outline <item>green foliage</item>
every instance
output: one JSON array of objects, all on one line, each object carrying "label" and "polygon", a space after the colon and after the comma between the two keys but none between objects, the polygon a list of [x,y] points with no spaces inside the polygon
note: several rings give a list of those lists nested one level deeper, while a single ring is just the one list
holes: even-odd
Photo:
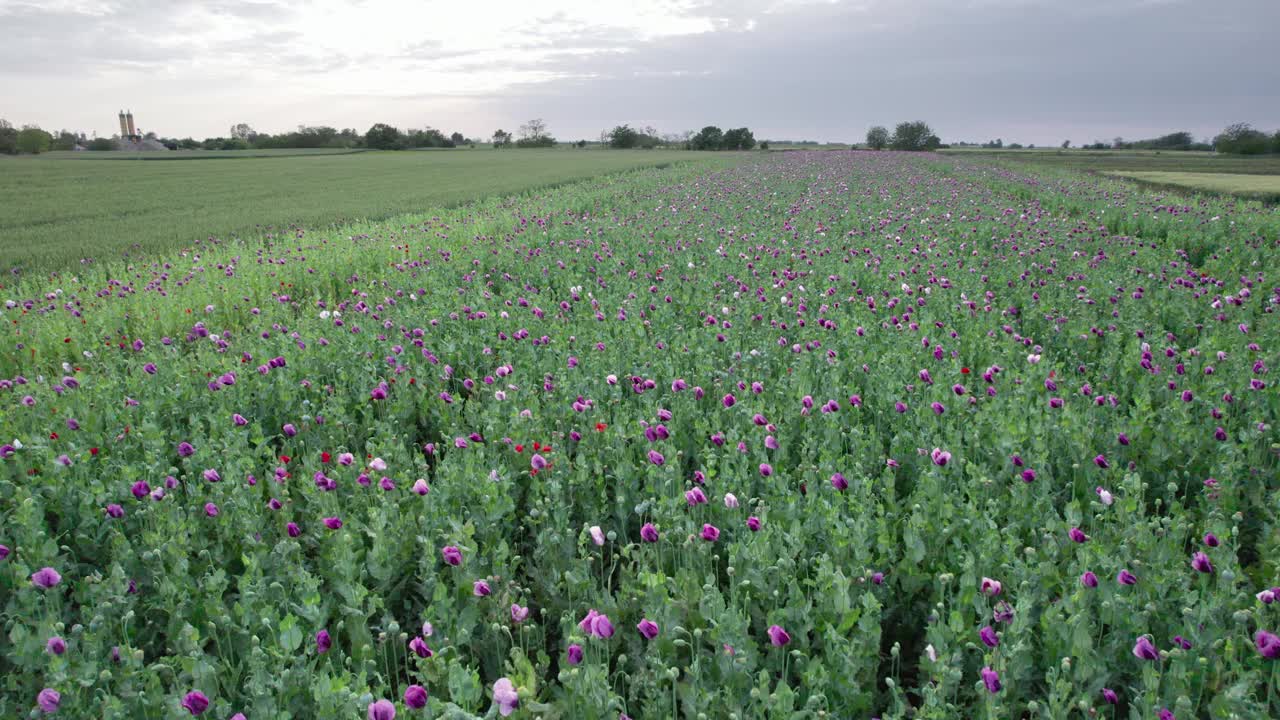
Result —
[{"label": "green foliage", "polygon": [[86,148],[91,151],[111,151],[116,150],[116,145],[115,141],[109,138],[95,138],[88,143]]},{"label": "green foliage", "polygon": [[939,138],[935,135],[927,123],[920,121],[904,122],[898,124],[890,141],[890,147],[895,150],[904,151],[927,151],[936,150],[941,143]]},{"label": "green foliage", "polygon": [[706,126],[690,139],[690,148],[693,150],[719,150],[723,148],[724,135],[723,131],[718,127],[714,126]]},{"label": "green foliage", "polygon": [[512,141],[512,134],[499,128],[492,136],[492,143],[495,148],[501,148],[509,146]]},{"label": "green foliage", "polygon": [[365,135],[365,145],[371,149],[386,150],[401,149],[402,135],[398,128],[382,123],[377,123],[369,128]]},{"label": "green foliage", "polygon": [[888,147],[892,138],[887,128],[880,126],[873,126],[868,131],[866,137],[866,144],[869,149],[874,150],[883,150]]},{"label": "green foliage", "polygon": [[1224,131],[1214,138],[1214,148],[1221,153],[1243,155],[1257,155],[1272,152],[1272,139],[1264,133],[1255,129],[1249,123],[1236,123],[1227,127]]},{"label": "green foliage", "polygon": [[18,152],[30,154],[38,154],[49,150],[53,139],[49,133],[35,126],[26,126],[16,134],[16,148]]},{"label": "green foliage", "polygon": [[721,144],[721,149],[728,150],[749,150],[753,148],[756,142],[752,133],[748,128],[743,127],[729,130],[724,133]]},{"label": "green foliage", "polygon": [[607,134],[609,146],[615,149],[631,149],[635,148],[639,145],[641,136],[640,132],[631,128],[629,125],[624,124],[615,127]]},{"label": "green foliage", "polygon": [[539,118],[528,121],[520,127],[520,136],[515,145],[520,148],[547,148],[555,146],[556,140],[549,134],[545,121]]},{"label": "green foliage", "polygon": [[0,154],[10,155],[18,153],[17,140],[18,130],[13,127],[7,120],[0,118]]}]

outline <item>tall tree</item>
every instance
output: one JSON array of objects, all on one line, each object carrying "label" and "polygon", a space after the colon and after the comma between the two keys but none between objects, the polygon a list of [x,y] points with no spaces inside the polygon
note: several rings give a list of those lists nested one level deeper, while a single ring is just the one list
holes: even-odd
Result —
[{"label": "tall tree", "polygon": [[365,143],[370,148],[386,150],[399,148],[402,136],[398,128],[382,123],[376,123],[365,133]]},{"label": "tall tree", "polygon": [[504,130],[498,129],[492,134],[492,142],[495,147],[504,147],[510,144],[512,140],[512,135]]},{"label": "tall tree", "polygon": [[922,151],[934,149],[940,144],[928,124],[923,121],[901,122],[896,127],[891,142],[892,149],[904,151]]},{"label": "tall tree", "polygon": [[52,135],[36,126],[27,125],[17,133],[16,142],[18,152],[36,154],[48,151],[52,142]]},{"label": "tall tree", "polygon": [[690,145],[692,150],[720,150],[723,144],[723,131],[719,128],[715,126],[706,126],[690,139]]},{"label": "tall tree", "polygon": [[883,126],[873,126],[868,131],[866,137],[866,143],[868,147],[873,150],[884,150],[889,144],[891,137],[889,131]]}]

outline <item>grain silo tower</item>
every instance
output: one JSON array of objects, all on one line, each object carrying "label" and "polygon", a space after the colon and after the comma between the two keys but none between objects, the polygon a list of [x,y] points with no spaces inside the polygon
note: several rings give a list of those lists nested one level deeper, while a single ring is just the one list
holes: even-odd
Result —
[{"label": "grain silo tower", "polygon": [[122,109],[119,113],[120,137],[123,139],[127,137],[131,134],[129,131],[125,113]]}]

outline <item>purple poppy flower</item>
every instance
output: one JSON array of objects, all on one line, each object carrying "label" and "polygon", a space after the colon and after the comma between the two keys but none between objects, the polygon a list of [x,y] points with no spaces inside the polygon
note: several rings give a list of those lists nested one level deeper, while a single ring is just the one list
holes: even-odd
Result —
[{"label": "purple poppy flower", "polygon": [[1132,650],[1132,654],[1140,660],[1157,660],[1159,657],[1159,653],[1148,637],[1144,635],[1138,638]]},{"label": "purple poppy flower", "polygon": [[464,560],[460,548],[453,546],[447,546],[441,549],[442,558],[448,565],[455,566],[460,566]]},{"label": "purple poppy flower", "polygon": [[37,704],[44,714],[54,714],[59,708],[61,697],[59,692],[50,688],[45,688],[40,691],[37,696]]},{"label": "purple poppy flower", "polygon": [[1122,569],[1117,575],[1116,580],[1119,584],[1131,586],[1137,584],[1138,578],[1126,569]]},{"label": "purple poppy flower", "polygon": [[946,466],[952,458],[952,455],[948,452],[935,447],[930,454],[933,463],[938,466]]},{"label": "purple poppy flower", "polygon": [[583,659],[584,653],[582,646],[578,644],[570,644],[566,651],[566,657],[569,664],[575,666],[581,663]]},{"label": "purple poppy flower", "polygon": [[1197,552],[1192,556],[1191,565],[1196,571],[1203,573],[1213,573],[1214,570],[1209,558],[1204,552]]},{"label": "purple poppy flower", "polygon": [[368,706],[367,713],[368,720],[394,720],[396,713],[394,704],[387,700],[383,699],[379,699]]},{"label": "purple poppy flower", "polygon": [[659,538],[659,534],[655,526],[650,523],[645,523],[640,530],[640,535],[642,540],[647,543],[652,543],[657,542]]},{"label": "purple poppy flower", "polygon": [[771,465],[767,463],[761,463],[759,466],[759,472],[762,477],[770,477],[773,473],[773,469]]},{"label": "purple poppy flower", "polygon": [[831,476],[830,481],[831,484],[834,489],[842,492],[847,489],[849,485],[848,482],[842,474],[837,472]]},{"label": "purple poppy flower", "polygon": [[233,423],[234,425],[239,427],[244,426],[248,424],[248,420],[238,413],[234,413],[232,417]]},{"label": "purple poppy flower", "polygon": [[416,636],[408,642],[408,648],[421,658],[429,658],[433,656],[433,652],[422,636]]},{"label": "purple poppy flower", "polygon": [[902,414],[908,411],[908,406],[904,403],[900,401],[895,402],[894,408],[896,413]]},{"label": "purple poppy flower", "polygon": [[477,597],[485,597],[491,594],[491,588],[485,580],[476,580],[473,584],[473,595]]},{"label": "purple poppy flower", "polygon": [[1184,650],[1189,650],[1193,647],[1191,643],[1180,635],[1176,635],[1171,639],[1174,645]]},{"label": "purple poppy flower", "polygon": [[1111,688],[1102,688],[1101,693],[1105,702],[1112,705],[1118,704],[1118,696]]},{"label": "purple poppy flower", "polygon": [[704,524],[701,531],[701,536],[705,541],[714,542],[718,540],[720,535],[720,530],[713,525],[709,524]]},{"label": "purple poppy flower", "polygon": [[695,487],[685,493],[686,502],[688,506],[692,507],[700,504],[704,504],[708,502],[708,499],[702,489]]},{"label": "purple poppy flower", "polygon": [[657,624],[647,619],[643,619],[636,625],[637,629],[644,638],[650,640],[654,639],[659,633],[659,628]]},{"label": "purple poppy flower", "polygon": [[590,631],[593,636],[603,639],[611,638],[615,631],[614,627],[608,617],[601,613],[596,613],[591,622]]},{"label": "purple poppy flower", "polygon": [[767,631],[771,644],[776,647],[783,647],[790,643],[791,638],[784,628],[776,624],[770,626]]},{"label": "purple poppy flower", "polygon": [[931,408],[935,415],[941,415],[945,413],[945,406],[941,403],[936,401],[931,403]]},{"label": "purple poppy flower", "polygon": [[1220,544],[1220,540],[1212,532],[1208,532],[1203,537],[1204,544],[1209,547],[1218,547]]},{"label": "purple poppy flower", "polygon": [[1002,688],[999,676],[997,672],[988,666],[981,669],[980,674],[983,682],[989,692],[993,694],[998,693]]},{"label": "purple poppy flower", "polygon": [[189,443],[184,441],[179,443],[177,446],[177,454],[181,457],[191,457],[195,452],[195,448]]},{"label": "purple poppy flower", "polygon": [[207,469],[203,471],[202,476],[207,482],[216,483],[221,481],[220,475],[216,469]]},{"label": "purple poppy flower", "polygon": [[662,454],[655,450],[648,450],[648,460],[656,466],[661,466],[665,464],[665,459]]},{"label": "purple poppy flower", "polygon": [[1280,659],[1280,637],[1265,630],[1258,630],[1254,635],[1254,641],[1255,647],[1259,654],[1268,659]]},{"label": "purple poppy flower", "polygon": [[192,716],[196,716],[202,714],[209,706],[210,702],[207,696],[197,690],[188,693],[181,702],[181,706],[185,709],[189,711]]},{"label": "purple poppy flower", "polygon": [[753,532],[758,532],[761,527],[761,520],[755,516],[751,516],[747,518],[746,523],[749,529]]},{"label": "purple poppy flower", "polygon": [[1080,582],[1082,586],[1092,589],[1098,587],[1098,577],[1091,571],[1085,571],[1080,577]]},{"label": "purple poppy flower", "polygon": [[301,535],[301,529],[297,524],[293,522],[289,522],[286,526],[287,533],[290,537],[295,538]]},{"label": "purple poppy flower", "polygon": [[1158,720],[1176,720],[1176,716],[1172,711],[1167,708],[1162,708],[1158,715]]},{"label": "purple poppy flower", "polygon": [[297,435],[297,430],[295,426],[290,423],[286,423],[282,428],[284,435],[291,438]]},{"label": "purple poppy flower", "polygon": [[876,585],[882,585],[885,577],[883,572],[875,572],[871,577],[871,581]]},{"label": "purple poppy flower", "polygon": [[64,639],[57,635],[50,637],[46,644],[46,652],[56,656],[61,656],[67,651],[67,645]]},{"label": "purple poppy flower", "polygon": [[336,517],[327,517],[323,518],[323,524],[329,529],[335,531],[343,527],[343,522],[340,518],[335,516]]},{"label": "purple poppy flower", "polygon": [[1104,455],[1100,454],[1095,457],[1093,461],[1098,468],[1105,469],[1109,468],[1109,463],[1107,459]]},{"label": "purple poppy flower", "polygon": [[121,505],[115,503],[106,505],[105,511],[106,515],[114,519],[118,519],[124,517],[124,511]]},{"label": "purple poppy flower", "polygon": [[332,648],[332,640],[330,634],[327,630],[323,629],[316,633],[315,638],[316,649],[318,654],[325,654]]},{"label": "purple poppy flower", "polygon": [[736,398],[731,394],[727,394],[722,398],[722,403],[725,408],[729,408],[733,407],[736,403]]},{"label": "purple poppy flower", "polygon": [[9,547],[2,544],[0,544],[0,561],[6,560],[11,551]]},{"label": "purple poppy flower", "polygon": [[425,688],[419,685],[413,684],[407,687],[404,693],[403,698],[406,705],[412,709],[421,709],[426,706],[428,698],[428,694]]},{"label": "purple poppy flower", "polygon": [[50,589],[61,583],[62,577],[57,571],[50,567],[45,567],[32,574],[30,579],[33,585],[42,589]]},{"label": "purple poppy flower", "polygon": [[1002,590],[1002,586],[1001,582],[987,577],[983,577],[980,582],[980,593],[993,597],[998,596]]},{"label": "purple poppy flower", "polygon": [[530,611],[527,606],[523,607],[513,603],[510,609],[511,620],[516,623],[522,623],[527,619]]},{"label": "purple poppy flower", "polygon": [[984,626],[979,632],[980,639],[985,646],[993,648],[999,646],[999,640],[995,630],[990,626]]},{"label": "purple poppy flower", "polygon": [[1089,540],[1089,537],[1077,527],[1072,527],[1068,533],[1069,537],[1074,543],[1081,544]]},{"label": "purple poppy flower", "polygon": [[493,688],[493,695],[494,701],[498,706],[500,715],[504,717],[509,716],[519,705],[519,696],[510,679],[504,677],[495,682]]}]

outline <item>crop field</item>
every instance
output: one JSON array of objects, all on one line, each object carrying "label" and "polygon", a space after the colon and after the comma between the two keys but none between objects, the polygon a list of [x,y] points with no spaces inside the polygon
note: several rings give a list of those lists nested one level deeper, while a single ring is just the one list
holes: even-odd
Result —
[{"label": "crop field", "polygon": [[1028,165],[1064,168],[1081,171],[1112,172],[1167,172],[1243,174],[1280,176],[1280,156],[1271,155],[1253,156],[1221,155],[1209,152],[1153,151],[1134,150],[1126,151],[1097,151],[1074,149],[1065,150],[1044,148],[1015,150],[950,149],[939,152],[945,156],[983,162],[997,162],[1027,169]]},{"label": "crop field", "polygon": [[[70,268],[58,274],[23,273],[0,284],[0,717],[159,718],[753,718],[1259,718],[1280,716],[1280,401],[1275,373],[1280,363],[1280,212],[1257,203],[1208,198],[1179,202],[1106,177],[902,153],[788,151],[644,170],[446,208],[483,178],[496,190],[569,178],[590,162],[633,164],[662,155],[555,153],[536,167],[428,165],[453,154],[201,162],[198,180],[180,163],[153,163],[119,176],[116,163],[21,163],[30,215],[4,229],[8,251],[24,243],[110,243],[137,218],[110,210],[113,187],[130,207],[154,207],[184,237],[276,207],[276,222],[362,216],[415,198],[442,203],[412,215]],[[68,172],[90,191],[83,220],[56,213]],[[199,185],[207,212],[166,207]],[[138,241],[163,249],[166,236],[154,231]]]},{"label": "crop field", "polygon": [[[716,162],[679,152],[590,152],[565,150],[457,151],[337,154],[323,151],[278,151],[267,157],[239,156],[234,152],[184,153],[188,160],[123,160],[115,153],[76,153],[72,159],[41,156],[0,160],[0,270],[46,268],[92,259],[99,262],[184,247],[230,237],[253,239],[266,235],[326,228],[353,221],[384,218],[419,208],[447,206],[490,194],[508,194],[630,168],[678,162]],[[179,154],[150,154],[144,158],[178,158]]]},{"label": "crop field", "polygon": [[1280,201],[1280,175],[1172,172],[1148,172],[1130,171],[1111,173],[1117,176],[1135,179],[1152,185],[1173,187],[1196,191],[1207,191],[1261,199],[1273,202]]}]

